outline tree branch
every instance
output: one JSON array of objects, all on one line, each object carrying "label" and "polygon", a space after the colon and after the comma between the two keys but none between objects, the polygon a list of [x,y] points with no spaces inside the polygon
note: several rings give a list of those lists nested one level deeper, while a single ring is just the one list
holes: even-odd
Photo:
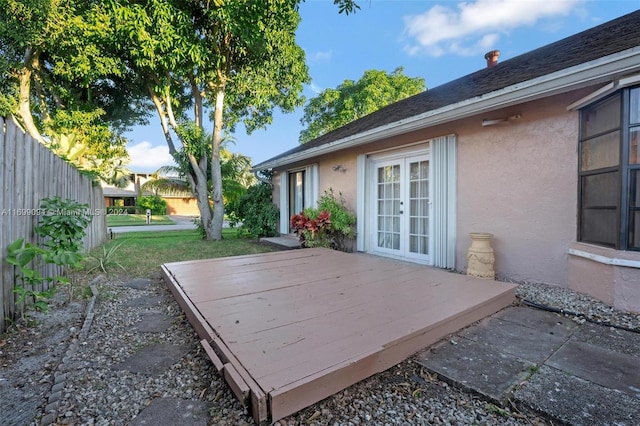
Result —
[{"label": "tree branch", "polygon": [[34,58],[37,54],[29,46],[25,52],[23,66],[19,73],[19,93],[18,114],[28,134],[35,139],[44,144],[45,142],[40,132],[35,124],[31,110],[30,103],[32,70],[31,65]]},{"label": "tree branch", "polygon": [[148,89],[150,96],[158,114],[162,128],[165,139],[168,145],[169,151],[172,157],[176,158],[176,154],[177,152],[170,133],[169,127],[167,123],[167,117],[163,107],[162,102],[157,94],[153,88],[149,86]]}]

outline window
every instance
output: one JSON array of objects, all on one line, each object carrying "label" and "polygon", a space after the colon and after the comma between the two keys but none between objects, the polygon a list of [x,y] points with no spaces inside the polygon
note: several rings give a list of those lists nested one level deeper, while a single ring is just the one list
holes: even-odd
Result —
[{"label": "window", "polygon": [[578,240],[623,250],[640,250],[640,153],[637,148],[640,137],[640,87],[621,90],[603,100],[582,109],[580,113],[579,199],[579,219]]},{"label": "window", "polygon": [[289,173],[289,209],[288,216],[291,217],[292,215],[300,213],[305,207],[305,170],[294,172]]},{"label": "window", "polygon": [[303,168],[295,170],[284,171],[280,173],[280,232],[288,234],[290,225],[289,220],[291,216],[300,212],[308,207],[315,207],[318,196],[318,167],[316,163]]}]

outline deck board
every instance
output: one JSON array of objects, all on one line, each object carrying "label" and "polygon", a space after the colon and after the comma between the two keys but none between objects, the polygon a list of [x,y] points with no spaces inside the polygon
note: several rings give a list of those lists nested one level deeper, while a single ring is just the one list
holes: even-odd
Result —
[{"label": "deck board", "polygon": [[[251,404],[256,422],[278,420],[380,371],[387,369],[447,335],[507,306],[514,301],[514,285],[469,277],[415,264],[360,254],[348,254],[319,248],[165,264],[162,269],[166,280],[199,335],[228,367],[225,377],[229,377],[236,393]],[[248,388],[251,397],[245,397]]]}]

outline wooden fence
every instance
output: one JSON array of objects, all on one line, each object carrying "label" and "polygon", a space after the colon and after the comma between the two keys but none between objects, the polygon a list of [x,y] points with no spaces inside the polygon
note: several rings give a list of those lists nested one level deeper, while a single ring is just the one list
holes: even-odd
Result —
[{"label": "wooden fence", "polygon": [[[16,311],[14,288],[15,268],[6,262],[7,246],[20,237],[33,244],[40,242],[40,238],[34,231],[42,212],[38,210],[42,199],[57,196],[63,199],[72,199],[80,203],[88,205],[92,220],[86,231],[84,242],[85,249],[92,249],[106,240],[106,218],[104,200],[101,187],[82,174],[48,149],[25,133],[9,118],[5,119],[0,116],[0,286],[0,332],[4,331],[8,320],[14,318]],[[60,268],[54,265],[44,265],[39,269],[44,276],[56,276],[62,274]],[[46,290],[49,284],[45,283],[38,291]]]}]

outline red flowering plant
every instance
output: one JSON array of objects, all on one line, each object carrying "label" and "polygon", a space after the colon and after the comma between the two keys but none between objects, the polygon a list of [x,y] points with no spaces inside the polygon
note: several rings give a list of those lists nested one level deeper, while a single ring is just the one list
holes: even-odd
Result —
[{"label": "red flowering plant", "polygon": [[330,241],[328,237],[332,225],[330,212],[324,210],[319,212],[314,209],[307,209],[297,214],[292,216],[290,220],[290,226],[294,233],[298,236],[303,247],[330,247]]},{"label": "red flowering plant", "polygon": [[303,247],[326,247],[348,252],[352,251],[354,245],[356,217],[347,207],[341,192],[336,196],[330,187],[318,200],[316,208],[307,208],[298,214],[292,216],[290,220],[290,226],[294,233],[298,235]]}]

